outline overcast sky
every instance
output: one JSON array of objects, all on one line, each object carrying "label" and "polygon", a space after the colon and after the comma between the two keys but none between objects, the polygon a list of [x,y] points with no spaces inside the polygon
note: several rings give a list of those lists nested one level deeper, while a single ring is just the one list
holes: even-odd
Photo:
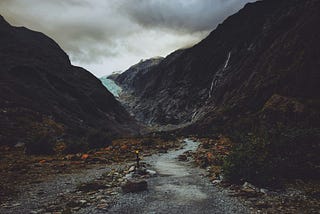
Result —
[{"label": "overcast sky", "polygon": [[206,36],[220,23],[227,17],[241,9],[247,2],[251,2],[255,0],[0,0],[0,14],[13,25],[20,26],[25,26],[31,29],[42,32],[54,39],[68,54],[73,64],[84,67],[98,77],[117,71],[124,70],[141,60],[157,56],[165,56],[177,49],[190,46],[198,42]]}]

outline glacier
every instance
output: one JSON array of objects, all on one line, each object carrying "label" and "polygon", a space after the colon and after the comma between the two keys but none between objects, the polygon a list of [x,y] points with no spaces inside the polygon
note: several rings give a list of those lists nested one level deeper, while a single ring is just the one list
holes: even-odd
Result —
[{"label": "glacier", "polygon": [[103,85],[117,98],[119,98],[120,95],[122,91],[122,88],[116,84],[113,80],[107,78],[109,77],[105,76],[102,76],[104,77],[99,78]]}]

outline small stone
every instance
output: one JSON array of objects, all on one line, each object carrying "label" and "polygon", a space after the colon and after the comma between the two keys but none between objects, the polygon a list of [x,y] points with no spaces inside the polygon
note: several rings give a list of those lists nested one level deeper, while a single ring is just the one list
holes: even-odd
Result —
[{"label": "small stone", "polygon": [[103,203],[101,204],[100,204],[96,207],[99,209],[103,210],[107,209],[108,205],[109,204]]},{"label": "small stone", "polygon": [[247,188],[255,190],[257,188],[255,186],[247,182],[245,182],[242,187],[245,188]]},{"label": "small stone", "polygon": [[214,180],[213,179],[212,184],[216,185],[221,183],[223,181],[219,180]]},{"label": "small stone", "polygon": [[247,182],[245,182],[242,187],[242,191],[245,192],[250,193],[259,192],[259,189],[258,189],[253,185]]},{"label": "small stone", "polygon": [[270,206],[270,205],[263,201],[257,201],[259,202],[255,203],[255,206],[259,208],[269,208]]},{"label": "small stone", "polygon": [[85,200],[80,200],[79,202],[83,204],[87,203],[87,201]]},{"label": "small stone", "polygon": [[140,168],[136,169],[136,170],[134,174],[139,175],[146,175],[147,173],[145,168]]},{"label": "small stone", "polygon": [[128,171],[129,173],[135,171],[135,166],[131,166]]},{"label": "small stone", "polygon": [[131,179],[133,176],[133,172],[130,173],[125,175],[125,179]]},{"label": "small stone", "polygon": [[167,149],[159,149],[159,151],[157,152],[162,153],[167,153],[168,152]]},{"label": "small stone", "polygon": [[157,174],[156,171],[151,170],[147,169],[146,172],[151,176],[155,176]]},{"label": "small stone", "polygon": [[268,194],[269,190],[262,188],[261,187],[260,192],[264,194]]},{"label": "small stone", "polygon": [[17,148],[21,148],[25,147],[25,143],[21,142],[18,142],[17,145],[16,143],[14,147]]},{"label": "small stone", "polygon": [[219,179],[222,180],[224,180],[224,176],[223,175],[219,175]]},{"label": "small stone", "polygon": [[179,155],[178,158],[179,161],[187,161],[187,159],[188,159],[186,155],[182,154],[183,155]]},{"label": "small stone", "polygon": [[77,211],[78,211],[82,208],[80,207],[75,207],[73,208],[72,209],[72,210]]},{"label": "small stone", "polygon": [[105,196],[99,195],[97,196],[96,197],[97,200],[102,200],[100,199],[104,200],[102,198]]}]

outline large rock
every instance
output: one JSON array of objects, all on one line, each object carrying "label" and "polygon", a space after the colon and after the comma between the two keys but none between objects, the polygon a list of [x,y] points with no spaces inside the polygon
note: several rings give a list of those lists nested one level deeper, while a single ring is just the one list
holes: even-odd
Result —
[{"label": "large rock", "polygon": [[144,191],[148,189],[148,185],[146,180],[134,179],[130,180],[129,180],[121,186],[122,190],[124,193],[135,192],[139,192]]}]

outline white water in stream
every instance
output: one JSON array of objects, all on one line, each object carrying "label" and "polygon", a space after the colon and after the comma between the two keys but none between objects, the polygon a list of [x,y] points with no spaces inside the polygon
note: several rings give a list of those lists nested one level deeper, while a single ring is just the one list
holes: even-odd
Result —
[{"label": "white water in stream", "polygon": [[189,139],[184,139],[185,145],[182,149],[165,154],[158,158],[157,162],[155,164],[155,168],[160,174],[164,175],[168,175],[178,177],[189,175],[189,174],[186,169],[188,169],[184,166],[183,166],[176,161],[176,158],[180,155],[187,151],[196,151],[199,145],[199,143],[191,140]]}]

